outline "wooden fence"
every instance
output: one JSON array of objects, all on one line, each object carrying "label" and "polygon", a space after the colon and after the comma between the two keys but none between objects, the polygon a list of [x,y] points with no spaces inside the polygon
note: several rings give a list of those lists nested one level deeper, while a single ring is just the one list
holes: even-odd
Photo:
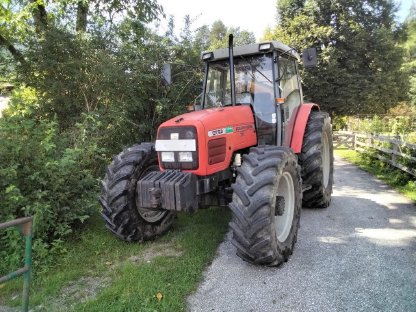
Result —
[{"label": "wooden fence", "polygon": [[349,149],[355,149],[355,140],[356,136],[355,133],[349,132],[338,131],[333,133],[334,145],[334,149],[340,148],[343,147]]},{"label": "wooden fence", "polygon": [[398,137],[392,137],[388,136],[346,132],[334,132],[334,148],[344,147],[358,151],[358,152],[368,154],[401,170],[416,177],[416,156],[416,144],[411,144],[403,141]]}]

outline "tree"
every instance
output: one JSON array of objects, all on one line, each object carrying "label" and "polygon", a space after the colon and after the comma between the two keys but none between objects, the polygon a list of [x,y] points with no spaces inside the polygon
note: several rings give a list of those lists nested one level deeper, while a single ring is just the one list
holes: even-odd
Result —
[{"label": "tree", "polygon": [[228,35],[233,33],[234,39],[234,45],[243,45],[248,44],[255,43],[255,37],[253,33],[246,30],[241,30],[240,27],[226,27],[221,20],[217,20],[210,26],[204,25],[196,30],[195,40],[200,46],[202,50],[212,50],[222,48],[226,48],[228,45]]},{"label": "tree", "polygon": [[35,38],[40,39],[46,30],[50,31],[54,29],[64,30],[69,33],[82,32],[100,32],[101,34],[109,33],[113,34],[115,30],[125,18],[135,20],[141,23],[147,23],[157,18],[163,11],[161,6],[159,6],[155,0],[141,0],[137,1],[129,0],[66,0],[62,1],[34,0],[10,0],[0,3],[0,48],[6,49],[15,57],[16,61],[23,61],[22,52],[18,50],[27,43],[26,40]]},{"label": "tree", "polygon": [[319,103],[323,109],[333,114],[384,113],[399,101],[405,99],[406,79],[400,69],[402,62],[402,51],[397,44],[399,30],[394,21],[395,8],[391,0],[369,0],[365,1],[355,0],[342,1],[338,0],[286,0],[278,3],[278,12],[280,16],[280,24],[272,31],[266,34],[266,38],[279,40],[300,50],[313,46],[321,48],[318,67],[310,70],[303,70],[304,92],[306,100]]},{"label": "tree", "polygon": [[[164,85],[160,76],[163,64],[172,61],[179,64],[199,63],[199,50],[194,49],[191,29],[184,29],[183,36],[177,41],[157,35],[146,27],[147,22],[162,12],[153,0],[132,1],[128,0],[70,0],[58,1],[34,0],[8,0],[0,3],[0,62],[1,78],[14,79],[15,87],[9,106],[0,119],[0,204],[0,222],[29,214],[35,216],[34,262],[48,263],[45,258],[56,252],[62,252],[62,242],[71,232],[71,226],[78,225],[96,211],[96,194],[105,164],[124,147],[139,141],[152,141],[160,123],[175,114],[181,113],[199,92],[194,88],[196,84],[200,85],[198,68],[184,67],[175,69],[174,83],[170,86]],[[0,233],[0,257],[7,260],[0,263],[0,273],[9,271],[19,263],[19,250],[14,249],[21,236],[11,236],[7,233]]]},{"label": "tree", "polygon": [[226,37],[227,29],[223,22],[220,20],[216,20],[211,26],[211,28],[209,38],[211,42],[221,41]]},{"label": "tree", "polygon": [[279,0],[277,3],[277,11],[278,21],[286,21],[292,19],[297,15],[298,11],[302,9],[304,6],[304,0]]},{"label": "tree", "polygon": [[406,33],[406,39],[403,46],[405,52],[403,68],[404,72],[409,75],[409,85],[410,83],[409,92],[409,99],[411,104],[416,108],[416,4],[413,2],[409,15],[404,24],[404,28]]},{"label": "tree", "polygon": [[196,30],[195,39],[195,41],[197,45],[200,49],[202,51],[206,50],[209,46],[210,42],[209,36],[210,34],[210,30],[208,25],[204,25],[200,27]]}]

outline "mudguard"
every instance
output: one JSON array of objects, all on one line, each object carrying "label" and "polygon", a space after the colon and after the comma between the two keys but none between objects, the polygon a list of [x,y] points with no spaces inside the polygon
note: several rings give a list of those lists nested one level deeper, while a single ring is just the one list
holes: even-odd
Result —
[{"label": "mudguard", "polygon": [[315,110],[319,111],[320,109],[318,105],[313,103],[305,103],[300,106],[297,114],[294,128],[291,141],[291,147],[293,151],[297,154],[301,152],[303,141],[304,134],[311,110]]}]

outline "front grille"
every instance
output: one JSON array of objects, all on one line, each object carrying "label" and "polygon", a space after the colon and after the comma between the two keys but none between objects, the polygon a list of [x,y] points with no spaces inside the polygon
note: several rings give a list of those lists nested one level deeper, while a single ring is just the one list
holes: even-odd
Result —
[{"label": "front grille", "polygon": [[191,151],[192,157],[192,161],[188,162],[183,161],[179,161],[179,155],[180,151],[174,151],[174,162],[162,162],[161,152],[158,152],[158,156],[160,161],[161,167],[164,169],[189,170],[194,170],[198,169],[199,165],[198,156],[198,147],[197,132],[195,127],[191,126],[179,126],[177,127],[164,127],[159,129],[157,139],[160,140],[183,140],[196,139],[196,151]]}]

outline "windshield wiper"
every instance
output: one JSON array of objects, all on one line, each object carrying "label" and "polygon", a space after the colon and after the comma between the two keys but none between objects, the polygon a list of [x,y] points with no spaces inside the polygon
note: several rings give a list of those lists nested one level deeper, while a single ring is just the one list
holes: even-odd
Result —
[{"label": "windshield wiper", "polygon": [[255,70],[260,74],[269,82],[272,84],[273,84],[271,80],[264,74],[261,72],[256,68]]}]

